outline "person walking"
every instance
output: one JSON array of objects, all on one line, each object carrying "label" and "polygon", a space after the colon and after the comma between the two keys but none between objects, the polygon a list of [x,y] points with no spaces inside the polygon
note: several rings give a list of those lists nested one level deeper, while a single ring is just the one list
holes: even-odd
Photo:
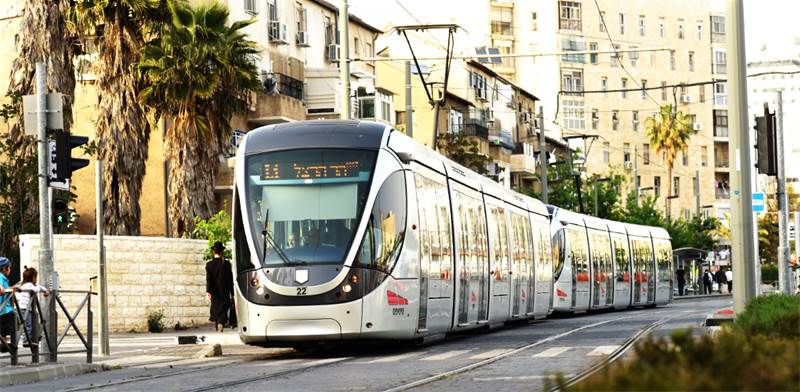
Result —
[{"label": "person walking", "polygon": [[0,337],[6,344],[0,343],[0,352],[7,352],[10,350],[16,350],[16,319],[13,308],[11,295],[18,289],[10,286],[8,278],[11,273],[11,263],[8,258],[0,256],[0,306],[0,333]]},{"label": "person walking", "polygon": [[732,293],[733,287],[733,283],[732,270],[730,267],[726,269],[725,273],[726,281],[727,281],[728,293]]},{"label": "person walking", "polygon": [[680,296],[684,296],[685,291],[686,279],[685,277],[686,273],[684,266],[680,266],[676,271],[676,278],[678,286],[678,295]]},{"label": "person walking", "polygon": [[212,260],[206,263],[207,296],[210,302],[210,316],[209,321],[215,322],[215,327],[218,332],[222,332],[229,319],[229,311],[233,303],[233,284],[232,267],[229,261],[224,258],[224,245],[220,242],[215,242],[213,246],[213,256]]},{"label": "person walking", "polygon": [[713,286],[713,277],[710,271],[706,269],[703,273],[702,278],[703,276],[703,294],[707,295],[711,294]]},{"label": "person walking", "polygon": [[17,303],[22,314],[22,319],[25,331],[22,335],[23,347],[28,347],[32,344],[38,344],[38,342],[30,342],[29,340],[32,335],[32,312],[30,311],[31,305],[31,293],[43,293],[45,297],[49,295],[48,291],[42,286],[38,285],[38,271],[34,268],[26,268],[23,272],[21,286],[16,294]]},{"label": "person walking", "polygon": [[714,280],[716,284],[717,282],[718,288],[718,290],[719,294],[723,294],[723,288],[724,286],[727,290],[727,280],[724,272],[721,267],[718,267],[718,268],[714,275]]}]

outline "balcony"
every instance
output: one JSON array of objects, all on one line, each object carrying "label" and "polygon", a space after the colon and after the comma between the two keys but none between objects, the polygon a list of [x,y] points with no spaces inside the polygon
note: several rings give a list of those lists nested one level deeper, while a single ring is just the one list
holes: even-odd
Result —
[{"label": "balcony", "polygon": [[513,140],[513,137],[510,131],[503,130],[499,129],[492,129],[489,133],[488,138],[491,146],[499,147],[511,150],[515,150],[516,146]]},{"label": "balcony", "polygon": [[560,29],[565,30],[575,30],[580,31],[581,29],[581,21],[580,19],[576,19],[560,18]]},{"label": "balcony", "polygon": [[514,149],[513,155],[511,157],[511,174],[518,174],[524,177],[533,177],[536,173],[536,160],[533,154],[533,146],[526,143],[517,143]]},{"label": "balcony", "polygon": [[466,135],[478,137],[489,140],[489,133],[487,125],[484,121],[473,119],[468,119],[464,121],[463,130]]},{"label": "balcony", "polygon": [[291,121],[304,120],[306,117],[306,106],[304,100],[304,86],[303,82],[280,73],[275,73],[272,82],[274,86],[269,94],[265,93],[258,94],[255,106],[255,110],[251,112],[248,118],[248,122],[254,125],[266,125]]},{"label": "balcony", "polygon": [[715,171],[728,172],[729,170],[729,162],[727,158],[723,159],[715,159]]},{"label": "balcony", "polygon": [[728,189],[720,188],[716,188],[715,195],[716,199],[725,200],[729,199],[730,197],[730,192]]}]

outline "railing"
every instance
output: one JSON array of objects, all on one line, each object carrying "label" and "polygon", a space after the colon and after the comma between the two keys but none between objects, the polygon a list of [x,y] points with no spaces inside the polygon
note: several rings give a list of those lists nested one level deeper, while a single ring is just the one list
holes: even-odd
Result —
[{"label": "railing", "polygon": [[[0,338],[0,348],[9,355],[0,355],[0,359],[9,357],[11,365],[17,365],[20,357],[31,357],[31,364],[38,364],[40,352],[39,342],[43,334],[46,345],[46,352],[49,362],[57,362],[59,353],[58,348],[72,328],[82,343],[83,349],[60,352],[63,354],[86,353],[86,363],[92,363],[93,333],[93,312],[91,308],[91,296],[97,294],[90,291],[68,290],[55,290],[45,295],[50,297],[46,304],[48,317],[45,319],[40,299],[39,294],[28,290],[31,296],[28,310],[31,320],[31,329],[30,334],[25,327],[25,321],[27,316],[19,306],[14,294],[10,293],[0,304],[0,309],[10,302],[14,308],[15,332],[10,342],[6,342],[4,337]],[[82,295],[83,299],[74,313],[70,313],[61,298],[61,294],[72,295]],[[31,354],[19,354],[17,344],[23,334],[30,347]],[[58,339],[58,307],[67,319],[68,324]],[[86,306],[86,336],[79,330],[76,321]],[[48,328],[47,320],[53,323]]]},{"label": "railing", "polygon": [[469,119],[465,120],[463,128],[464,133],[470,136],[474,136],[481,137],[488,140],[488,128],[485,124],[480,122],[480,121]]},{"label": "railing", "polygon": [[715,159],[715,167],[718,168],[727,168],[729,167],[729,163],[728,159]]}]

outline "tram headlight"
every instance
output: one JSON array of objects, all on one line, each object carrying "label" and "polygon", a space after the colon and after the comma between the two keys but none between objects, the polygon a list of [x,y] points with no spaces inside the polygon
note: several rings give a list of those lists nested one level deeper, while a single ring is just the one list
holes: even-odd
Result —
[{"label": "tram headlight", "polygon": [[260,296],[265,294],[265,290],[264,286],[258,286],[256,289],[256,294]]},{"label": "tram headlight", "polygon": [[342,291],[345,293],[349,293],[352,289],[352,288],[350,284],[344,284],[346,285],[342,286]]},{"label": "tram headlight", "polygon": [[359,279],[357,275],[352,275],[350,280],[351,280],[352,285],[353,284],[357,284]]},{"label": "tram headlight", "polygon": [[254,287],[261,287],[260,282],[260,281],[257,275],[254,274],[250,281],[251,286]]}]

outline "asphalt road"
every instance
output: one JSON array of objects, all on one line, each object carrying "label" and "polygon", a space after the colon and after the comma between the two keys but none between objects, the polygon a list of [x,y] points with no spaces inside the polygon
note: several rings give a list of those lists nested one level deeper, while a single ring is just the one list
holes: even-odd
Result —
[{"label": "asphalt road", "polygon": [[546,378],[560,372],[567,376],[576,374],[611,353],[644,328],[656,322],[662,322],[651,334],[664,336],[676,329],[698,326],[710,312],[731,305],[730,297],[675,302],[666,307],[552,317],[546,320],[515,325],[489,332],[465,334],[439,342],[422,345],[403,343],[368,345],[355,342],[348,346],[309,352],[277,353],[273,350],[237,345],[223,346],[223,358],[192,359],[153,365],[138,366],[5,389],[10,391],[77,390],[131,391],[197,391],[208,390],[241,391],[263,390],[276,391],[333,391],[337,390],[376,391],[401,390],[435,391],[541,390]]}]

